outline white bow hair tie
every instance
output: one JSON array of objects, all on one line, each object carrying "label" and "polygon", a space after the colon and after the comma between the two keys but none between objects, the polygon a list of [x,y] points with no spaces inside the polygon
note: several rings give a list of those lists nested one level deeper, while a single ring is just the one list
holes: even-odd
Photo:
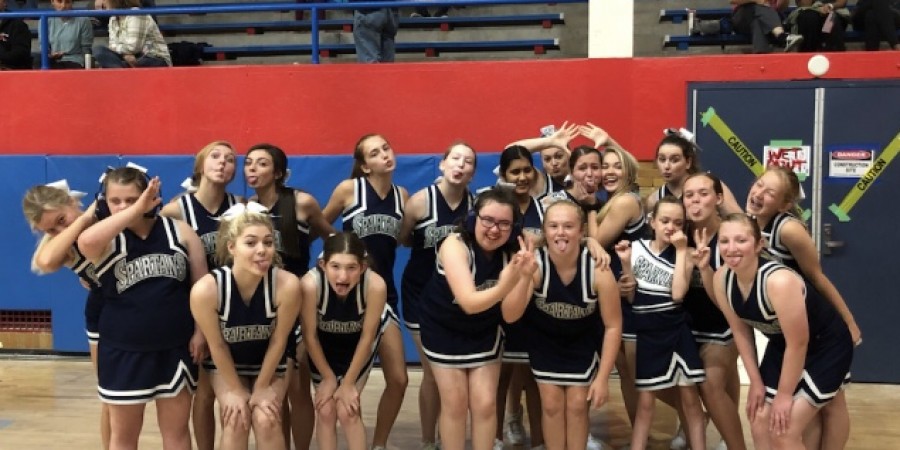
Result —
[{"label": "white bow hair tie", "polygon": [[188,193],[194,193],[198,191],[198,187],[193,184],[193,179],[192,177],[188,177],[179,185]]},{"label": "white bow hair tie", "polygon": [[251,201],[246,204],[242,203],[238,203],[232,206],[222,214],[219,216],[218,220],[231,220],[239,216],[248,212],[268,215],[269,211],[266,207],[256,202]]},{"label": "white bow hair tie", "polygon": [[71,190],[66,179],[62,179],[57,181],[52,182],[45,185],[46,186],[62,190],[68,193],[70,197],[77,199],[81,199],[87,195],[87,193],[75,190]]},{"label": "white bow hair tie", "polygon": [[[136,169],[140,171],[146,176],[148,172],[147,168],[137,164],[130,161],[126,163],[125,167]],[[108,166],[107,170],[102,174],[99,179],[99,183],[103,183],[106,177],[108,172],[115,169],[114,167]]]}]

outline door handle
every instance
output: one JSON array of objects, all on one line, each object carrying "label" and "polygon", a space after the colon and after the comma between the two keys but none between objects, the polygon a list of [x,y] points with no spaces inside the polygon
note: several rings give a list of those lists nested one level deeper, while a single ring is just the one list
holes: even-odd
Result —
[{"label": "door handle", "polygon": [[841,248],[845,246],[845,242],[832,239],[833,232],[833,228],[831,223],[824,223],[822,226],[822,233],[824,245],[822,252],[823,255],[831,255],[833,249]]}]

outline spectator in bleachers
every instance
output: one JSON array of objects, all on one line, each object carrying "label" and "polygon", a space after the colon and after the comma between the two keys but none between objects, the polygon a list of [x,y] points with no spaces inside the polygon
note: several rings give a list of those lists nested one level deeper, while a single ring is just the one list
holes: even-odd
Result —
[{"label": "spectator in bleachers", "polygon": [[[31,35],[28,27],[23,20],[14,18],[4,18],[0,20],[0,70],[19,69],[30,69],[32,60],[31,53]],[[7,0],[0,0],[0,12],[7,11]]]},{"label": "spectator in bleachers", "polygon": [[[50,52],[50,69],[80,69],[85,67],[85,55],[92,53],[93,39],[93,25],[88,17],[49,17],[48,22],[48,29]],[[72,0],[51,0],[52,7],[58,11],[72,10]],[[36,58],[35,65],[39,65],[40,61]]]},{"label": "spectator in bleachers", "polygon": [[397,8],[386,8],[371,9],[367,8],[354,10],[354,21],[353,34],[358,62],[368,63],[387,62],[393,62],[395,55],[395,38],[399,25],[399,13]]},{"label": "spectator in bleachers", "polygon": [[734,7],[732,21],[735,31],[742,34],[750,35],[754,53],[770,53],[774,47],[780,47],[788,51],[792,50],[802,41],[802,37],[787,33],[782,24],[782,20],[779,12],[787,8],[788,0],[730,0]]},{"label": "spectator in bleachers", "polygon": [[834,51],[845,51],[844,33],[849,22],[850,13],[846,6],[848,0],[796,0],[797,7],[788,17],[785,23],[791,27],[792,32],[802,35],[803,39],[799,46],[799,52]]},{"label": "spectator in bleachers", "polygon": [[900,0],[859,0],[852,17],[853,28],[863,32],[865,37],[865,50],[874,51],[879,49],[880,41],[884,40],[888,43],[889,49],[900,50],[900,43],[898,43],[897,30],[900,26]]},{"label": "spectator in bleachers", "polygon": [[423,6],[419,6],[415,8],[415,12],[410,15],[414,18],[421,17],[432,17],[436,18],[447,17],[450,7],[445,5],[443,5],[438,7],[438,8],[433,15],[429,12],[427,7]]},{"label": "spectator in bleachers", "polygon": [[[172,65],[167,45],[155,21],[148,15],[129,15],[127,16],[112,16],[109,23],[109,46],[94,46],[94,57],[101,68],[158,67],[166,67]],[[104,0],[106,9],[138,9],[139,0]]]}]

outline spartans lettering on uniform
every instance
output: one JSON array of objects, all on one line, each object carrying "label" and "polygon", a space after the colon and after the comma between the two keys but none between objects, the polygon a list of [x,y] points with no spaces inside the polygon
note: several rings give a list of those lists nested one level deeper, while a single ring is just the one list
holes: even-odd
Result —
[{"label": "spartans lettering on uniform", "polygon": [[360,333],[362,330],[362,321],[345,321],[332,320],[328,321],[319,321],[317,328],[323,332],[335,334],[351,334]]},{"label": "spartans lettering on uniform", "polygon": [[358,237],[363,238],[372,235],[380,234],[395,238],[398,236],[400,228],[400,219],[386,215],[376,214],[367,216],[359,215],[354,216],[352,222],[353,231]]},{"label": "spartans lettering on uniform", "polygon": [[672,273],[664,268],[654,265],[652,261],[647,260],[643,255],[639,255],[636,259],[633,265],[633,273],[635,278],[654,286],[671,286],[672,280]]},{"label": "spartans lettering on uniform", "polygon": [[447,237],[456,228],[455,225],[447,225],[436,227],[430,224],[424,231],[424,241],[423,248],[433,248],[437,246],[437,244]]},{"label": "spartans lettering on uniform", "polygon": [[162,254],[152,254],[141,256],[130,261],[119,260],[114,267],[114,271],[117,282],[116,287],[119,294],[123,292],[132,286],[147,279],[161,277],[173,278],[179,281],[185,281],[187,274],[187,259],[183,254],[177,253],[172,255]]},{"label": "spartans lettering on uniform", "polygon": [[274,323],[262,325],[250,325],[231,327],[226,327],[224,322],[220,322],[220,327],[225,341],[230,344],[235,343],[260,340],[267,340],[271,337],[274,327]]},{"label": "spartans lettering on uniform", "polygon": [[565,320],[575,320],[587,317],[596,312],[596,302],[587,303],[584,307],[563,302],[547,302],[546,297],[534,296],[534,304],[539,310],[556,319]]},{"label": "spartans lettering on uniform", "polygon": [[203,245],[204,249],[204,253],[207,255],[214,255],[216,250],[216,245],[217,231],[212,231],[214,232],[207,233],[200,236],[200,239]]}]

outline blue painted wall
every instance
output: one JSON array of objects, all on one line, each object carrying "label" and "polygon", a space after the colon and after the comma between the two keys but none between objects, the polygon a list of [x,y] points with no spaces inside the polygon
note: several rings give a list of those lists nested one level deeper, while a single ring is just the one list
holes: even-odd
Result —
[{"label": "blue painted wall", "polygon": [[[180,184],[191,173],[194,156],[144,156],[124,158],[114,155],[93,155],[89,156],[0,156],[0,206],[9,213],[0,218],[0,223],[9,236],[0,241],[0,254],[4,255],[4,270],[0,275],[0,285],[6,286],[5,295],[0,298],[0,310],[50,310],[52,314],[53,350],[85,353],[88,349],[84,329],[83,309],[86,293],[70,270],[62,270],[54,274],[39,276],[30,272],[30,259],[38,239],[30,230],[21,212],[21,198],[30,186],[66,178],[71,188],[95,194],[99,176],[107,166],[119,166],[131,161],[148,168],[150,174],[161,176],[163,198],[169,199],[181,192]],[[289,161],[291,176],[286,184],[311,193],[324,207],[336,185],[351,174],[352,158],[348,156],[290,156]],[[410,195],[432,183],[439,174],[438,165],[441,155],[399,155],[394,178],[395,183],[408,189]],[[491,172],[498,162],[499,153],[478,154],[478,167],[471,187],[476,188],[493,184],[496,178]],[[253,193],[245,184],[242,171],[243,157],[239,157],[237,175],[228,190],[244,197]],[[398,251],[395,275],[398,284],[410,254],[405,247]],[[404,329],[407,361],[418,361],[418,356],[410,338]],[[312,255],[321,251],[321,240],[313,244]]]}]

